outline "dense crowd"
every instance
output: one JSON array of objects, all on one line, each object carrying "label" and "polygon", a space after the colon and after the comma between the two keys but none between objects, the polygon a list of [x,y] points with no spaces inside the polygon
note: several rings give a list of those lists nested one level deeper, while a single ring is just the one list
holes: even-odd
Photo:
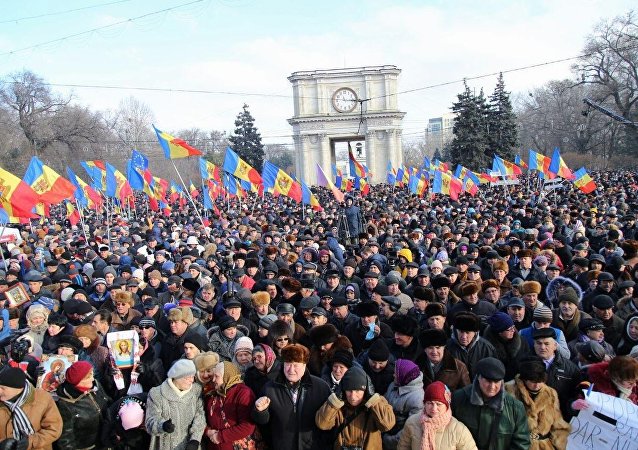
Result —
[{"label": "dense crowd", "polygon": [[192,207],[175,205],[171,213],[150,212],[141,205],[129,215],[86,212],[80,224],[71,227],[64,215],[18,226],[22,241],[2,244],[3,264],[0,274],[0,310],[2,365],[0,372],[0,449],[321,449],[565,449],[572,417],[590,406],[582,392],[588,388],[638,404],[638,225],[638,186],[633,171],[596,172],[597,192],[587,196],[572,188],[550,192],[538,191],[536,181],[523,177],[517,186],[482,188],[479,195],[453,201],[446,197],[419,198],[400,188],[377,184],[368,196],[350,195],[341,206],[326,189],[316,191],[324,211],[305,210],[285,196],[218,199],[220,214],[201,221]]}]

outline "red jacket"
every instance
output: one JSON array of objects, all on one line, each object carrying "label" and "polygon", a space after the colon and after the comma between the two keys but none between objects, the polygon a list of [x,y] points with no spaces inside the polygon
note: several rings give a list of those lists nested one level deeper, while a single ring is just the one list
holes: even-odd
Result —
[{"label": "red jacket", "polygon": [[[589,366],[588,371],[588,377],[590,382],[594,384],[593,389],[594,391],[604,393],[615,397],[619,397],[619,392],[618,390],[611,380],[608,371],[609,362],[602,362]],[[634,385],[633,391],[629,397],[628,400],[635,404],[638,404],[638,385]]]},{"label": "red jacket", "polygon": [[[206,400],[206,415],[207,425],[204,438],[207,443],[207,450],[233,450],[233,442],[251,435],[255,430],[255,425],[251,417],[251,411],[256,399],[254,394],[250,388],[243,383],[238,383],[229,389],[225,398],[220,396],[214,395],[210,397]],[[213,444],[206,436],[206,432],[211,429],[220,430],[221,444]],[[229,426],[227,427],[222,417],[222,411]]]}]

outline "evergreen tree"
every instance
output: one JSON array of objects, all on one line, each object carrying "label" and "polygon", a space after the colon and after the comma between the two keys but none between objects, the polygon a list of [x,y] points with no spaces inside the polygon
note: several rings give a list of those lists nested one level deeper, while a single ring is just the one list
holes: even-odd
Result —
[{"label": "evergreen tree", "polygon": [[235,129],[233,134],[228,138],[231,144],[231,148],[245,161],[257,170],[261,172],[264,160],[264,147],[261,141],[261,136],[254,124],[254,119],[248,109],[248,104],[243,104],[243,111],[239,113],[235,122]]},{"label": "evergreen tree", "polygon": [[443,161],[443,157],[439,148],[437,147],[433,155],[432,160],[436,160]]},{"label": "evergreen tree", "polygon": [[470,169],[477,171],[489,165],[491,156],[486,155],[488,151],[487,142],[487,125],[486,114],[488,107],[482,89],[478,96],[473,93],[465,82],[464,91],[457,95],[458,101],[453,104],[452,111],[457,114],[453,129],[454,136],[450,148],[450,162],[454,165],[461,164]]},{"label": "evergreen tree", "polygon": [[516,149],[518,145],[518,131],[516,123],[516,116],[513,110],[510,98],[510,93],[506,91],[502,72],[498,78],[495,89],[489,100],[488,127],[488,149],[492,152],[497,153],[506,160],[512,161],[515,157]]}]

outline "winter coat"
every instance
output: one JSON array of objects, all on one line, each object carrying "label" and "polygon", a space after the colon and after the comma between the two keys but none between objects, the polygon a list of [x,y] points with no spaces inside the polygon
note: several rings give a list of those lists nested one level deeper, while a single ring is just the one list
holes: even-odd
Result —
[{"label": "winter coat", "polygon": [[618,355],[627,355],[630,353],[634,346],[638,345],[638,339],[634,340],[629,334],[629,327],[632,323],[638,319],[638,313],[636,314],[631,314],[626,318],[623,326],[622,335],[617,347],[617,351]]},{"label": "winter coat", "polygon": [[[238,383],[229,388],[225,397],[217,395],[213,395],[207,398],[206,403],[206,429],[219,430],[220,444],[214,444],[206,436],[204,440],[207,444],[206,448],[209,450],[233,450],[233,442],[252,435],[255,431],[255,425],[251,417],[251,411],[256,399],[255,395],[248,386],[243,383]],[[226,421],[223,420],[222,413],[225,417]]]},{"label": "winter coat", "polygon": [[72,449],[101,448],[101,429],[103,425],[105,412],[111,400],[97,382],[94,389],[84,393],[80,391],[72,385],[66,382],[57,388],[58,399],[57,404],[63,422],[62,433],[56,444],[59,449]]},{"label": "winter coat", "polygon": [[419,355],[423,353],[423,349],[417,337],[413,337],[412,341],[407,347],[403,347],[396,344],[397,343],[393,340],[388,346],[391,354],[397,359],[406,359],[414,362]]},{"label": "winter coat", "polygon": [[423,374],[423,386],[425,388],[435,381],[442,381],[452,392],[467,385],[471,384],[469,373],[466,365],[461,361],[453,357],[447,349],[445,348],[439,371],[435,375],[432,366],[426,354],[422,353],[416,361],[416,362]]},{"label": "winter coat", "polygon": [[560,311],[561,310],[557,309],[553,311],[553,320],[551,324],[552,327],[560,329],[563,333],[567,342],[568,342],[577,338],[579,333],[579,329],[578,326],[581,320],[587,318],[591,318],[590,315],[578,309],[576,311],[574,316],[571,320],[567,322],[563,320],[560,316]]},{"label": "winter coat", "polygon": [[257,398],[260,397],[264,386],[270,380],[274,380],[280,371],[281,369],[281,363],[279,360],[275,359],[271,368],[267,373],[260,372],[256,367],[252,366],[247,369],[244,378],[244,382],[253,392]]},{"label": "winter coat", "polygon": [[226,337],[218,326],[213,326],[209,331],[209,339],[208,344],[211,351],[216,352],[219,356],[221,361],[231,361],[234,354],[233,350],[236,342],[239,338],[246,335],[237,329],[236,335],[233,339],[229,339]]},{"label": "winter coat", "polygon": [[164,369],[170,368],[174,362],[181,358],[184,352],[184,343],[187,337],[192,336],[194,332],[187,329],[182,335],[178,337],[172,333],[167,335],[162,345],[161,356],[160,354]]},{"label": "winter coat", "polygon": [[[577,339],[569,342],[568,345],[571,355],[570,360],[577,364],[578,362],[578,352],[576,348],[577,344],[587,342],[591,340],[589,337],[584,334],[580,333]],[[614,347],[604,340],[602,342],[598,342],[603,348],[605,352],[608,356],[613,358],[616,354]]]},{"label": "winter coat", "polygon": [[329,317],[329,323],[333,324],[336,327],[340,334],[344,333],[347,326],[351,324],[356,324],[360,319],[358,316],[351,312],[350,311],[344,320],[338,319],[333,316]]},{"label": "winter coat", "polygon": [[405,423],[410,416],[419,412],[423,409],[424,388],[423,387],[423,375],[419,373],[419,376],[404,386],[398,386],[393,382],[384,396],[392,407],[395,417],[395,425],[393,429],[383,435],[383,448],[387,450],[392,450],[396,449],[404,427]]},{"label": "winter coat", "polygon": [[[561,329],[552,326],[551,328],[555,331],[556,335],[555,339],[558,345],[558,351],[565,357],[569,359],[571,358],[571,351],[567,342],[565,339],[565,335]],[[530,326],[519,331],[520,337],[526,340],[529,348],[533,349],[534,345],[534,341],[532,337],[535,326],[533,322]]]},{"label": "winter coat", "polygon": [[[486,403],[481,394],[477,378],[474,383],[453,393],[451,405],[454,416],[470,430],[479,450],[528,450],[530,446],[529,430],[524,405],[518,400],[503,390]],[[495,435],[490,443],[492,424],[496,417],[497,411],[501,412]]]},{"label": "winter coat", "polygon": [[[175,389],[169,385],[170,379],[168,379],[158,387],[152,388],[148,396],[145,423],[147,431],[151,436],[151,444],[149,448],[153,450],[184,450],[191,439],[201,442],[206,424],[203,403],[201,397],[202,387],[195,382],[189,391],[180,398]],[[171,433],[164,432],[162,426],[170,418],[176,429]]]},{"label": "winter coat", "polygon": [[458,342],[456,335],[456,331],[454,331],[452,337],[448,342],[446,348],[452,356],[465,364],[470,374],[470,377],[473,378],[475,374],[474,369],[476,365],[481,359],[489,357],[496,357],[496,352],[492,344],[480,337],[478,333],[475,336],[473,340],[467,348],[462,347]]},{"label": "winter coat", "polygon": [[505,384],[505,390],[515,398],[523,403],[525,407],[531,440],[530,450],[544,450],[565,449],[571,426],[563,418],[559,408],[558,396],[555,390],[545,385],[533,399],[522,381],[518,376]]},{"label": "winter coat", "polygon": [[[435,436],[435,446],[436,450],[478,450],[469,429],[463,423],[452,417],[450,422],[445,429],[437,432]],[[397,450],[421,450],[421,443],[423,435],[423,428],[421,422],[421,412],[418,412],[408,418],[397,446]]]},{"label": "winter coat", "polygon": [[561,353],[556,353],[554,359],[547,370],[547,385],[556,390],[559,398],[561,410],[563,417],[567,420],[571,419],[572,411],[570,407],[571,402],[575,399],[578,393],[578,386],[582,379],[581,372],[577,366],[569,360],[561,356]]},{"label": "winter coat", "polygon": [[377,394],[364,398],[364,408],[359,407],[355,409],[346,404],[333,393],[316,413],[316,425],[323,430],[334,430],[353,414],[358,414],[334,439],[332,446],[333,450],[339,450],[344,446],[357,446],[369,450],[383,450],[381,432],[386,432],[393,428],[395,421],[395,417],[391,407],[385,398]]},{"label": "winter coat", "polygon": [[[29,450],[52,450],[52,443],[60,437],[63,426],[62,418],[58,409],[50,393],[43,390],[34,388],[32,394],[27,398],[25,404],[21,407],[29,419],[34,429],[35,433],[29,437]],[[0,402],[0,441],[13,437],[13,427],[11,414],[4,402]]]},{"label": "winter coat", "polygon": [[[600,392],[615,397],[619,397],[619,391],[610,378],[608,371],[609,362],[605,361],[600,363],[590,365],[587,372],[589,380],[593,385],[593,391]],[[635,383],[632,392],[627,400],[637,405],[638,405],[638,387]]]},{"label": "winter coat", "polygon": [[275,379],[266,383],[262,393],[270,399],[270,406],[263,411],[252,410],[252,417],[257,425],[267,425],[272,435],[272,442],[269,443],[270,447],[279,450],[318,450],[323,448],[328,441],[326,433],[320,431],[315,425],[315,413],[326,400],[330,394],[330,390],[326,382],[317,377],[313,376],[306,370],[300,381],[296,406],[292,401],[292,397],[282,370]]},{"label": "winter coat", "polygon": [[368,353],[366,350],[365,352],[361,353],[357,359],[360,364],[370,379],[374,388],[374,392],[384,395],[387,391],[394,378],[395,362],[394,356],[390,355],[388,362],[385,368],[379,372],[373,371],[369,364]]}]

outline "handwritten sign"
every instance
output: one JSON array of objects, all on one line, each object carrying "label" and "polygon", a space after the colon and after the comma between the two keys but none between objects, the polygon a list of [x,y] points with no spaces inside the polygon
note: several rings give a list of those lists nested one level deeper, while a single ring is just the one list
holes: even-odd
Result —
[{"label": "handwritten sign", "polygon": [[590,406],[585,410],[580,411],[578,415],[571,420],[572,431],[568,439],[567,450],[589,450],[593,449],[600,450],[604,449],[619,450],[638,450],[638,406],[628,401],[593,391],[586,399]]}]

